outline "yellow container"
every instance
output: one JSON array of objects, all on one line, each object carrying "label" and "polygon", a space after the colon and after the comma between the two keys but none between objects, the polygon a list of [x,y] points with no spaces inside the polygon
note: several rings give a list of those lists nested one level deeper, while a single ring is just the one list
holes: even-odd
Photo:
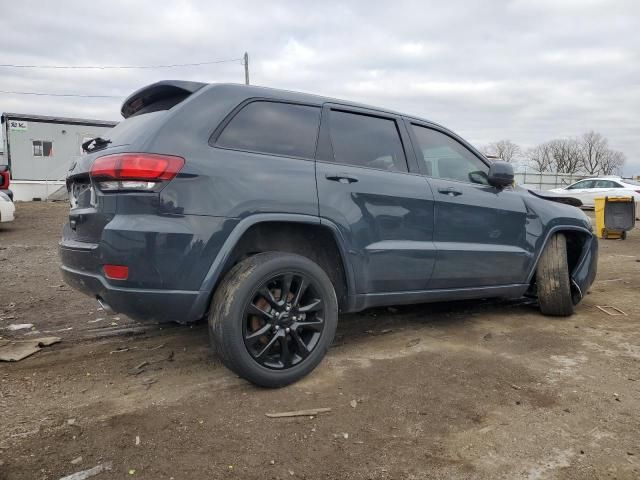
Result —
[{"label": "yellow container", "polygon": [[605,197],[595,199],[596,232],[599,238],[606,239],[626,239],[626,231],[632,229],[635,223],[635,205],[633,197]]}]

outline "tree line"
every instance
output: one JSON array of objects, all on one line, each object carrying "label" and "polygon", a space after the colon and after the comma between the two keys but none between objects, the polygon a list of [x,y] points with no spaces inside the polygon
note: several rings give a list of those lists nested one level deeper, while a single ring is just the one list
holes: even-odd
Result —
[{"label": "tree line", "polygon": [[609,148],[608,141],[603,135],[594,131],[590,131],[578,137],[556,139],[545,142],[525,150],[510,140],[502,140],[491,143],[481,148],[482,152],[490,158],[499,158],[508,162],[523,162],[540,172],[552,172],[576,174],[597,175],[609,175],[620,174],[627,158],[622,152]]}]

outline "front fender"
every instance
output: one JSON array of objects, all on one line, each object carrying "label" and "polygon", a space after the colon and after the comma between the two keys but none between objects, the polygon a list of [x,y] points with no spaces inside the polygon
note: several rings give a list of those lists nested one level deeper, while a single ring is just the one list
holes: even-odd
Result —
[{"label": "front fender", "polygon": [[554,234],[562,232],[577,232],[584,234],[585,238],[580,255],[570,274],[572,286],[573,301],[575,305],[582,299],[594,281],[597,272],[598,250],[598,242],[596,237],[589,229],[577,226],[567,226],[559,225],[552,228],[547,232],[543,245],[538,252],[527,280],[528,284],[532,282],[537,269],[537,264],[543,251]]}]

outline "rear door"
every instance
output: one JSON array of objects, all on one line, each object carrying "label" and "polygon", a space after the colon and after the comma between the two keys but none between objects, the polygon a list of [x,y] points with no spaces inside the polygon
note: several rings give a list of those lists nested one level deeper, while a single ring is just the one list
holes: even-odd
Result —
[{"label": "rear door", "polygon": [[494,286],[520,283],[525,282],[533,252],[526,236],[527,211],[520,194],[510,188],[498,189],[489,185],[486,181],[489,165],[465,145],[446,132],[430,125],[408,122],[407,127],[411,133],[419,166],[427,178],[433,192],[435,204],[434,225],[434,241],[438,253],[430,288],[438,289]]},{"label": "rear door", "polygon": [[374,111],[327,104],[323,108],[321,129],[316,164],[316,174],[321,221],[330,221],[338,227],[348,248],[349,259],[355,270],[357,293],[395,292],[427,289],[433,268],[435,254],[433,242],[433,197],[424,179],[419,175],[406,129],[399,117]]}]

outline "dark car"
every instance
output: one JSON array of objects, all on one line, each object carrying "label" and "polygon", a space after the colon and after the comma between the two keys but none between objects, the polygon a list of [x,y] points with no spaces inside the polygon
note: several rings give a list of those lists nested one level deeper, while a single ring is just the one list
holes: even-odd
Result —
[{"label": "dark car", "polygon": [[123,122],[86,146],[87,153],[69,171],[67,182],[72,206],[60,246],[63,276],[70,285],[98,299],[106,307],[139,320],[191,322],[208,317],[212,343],[223,362],[239,375],[261,386],[281,386],[302,378],[320,362],[334,337],[339,312],[354,312],[375,306],[494,297],[537,297],[543,314],[569,316],[595,279],[598,247],[588,218],[577,208],[545,199],[513,186],[513,169],[502,161],[490,164],[477,150],[449,130],[425,120],[385,110],[307,94],[240,85],[163,81],[134,92],[122,106]]}]

